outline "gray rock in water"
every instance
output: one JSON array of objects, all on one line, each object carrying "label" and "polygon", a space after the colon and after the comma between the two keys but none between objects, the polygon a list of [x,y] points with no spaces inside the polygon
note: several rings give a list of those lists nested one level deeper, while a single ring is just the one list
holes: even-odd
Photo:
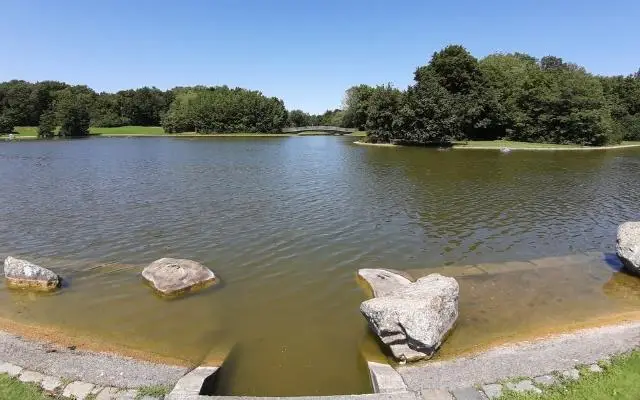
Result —
[{"label": "gray rock in water", "polygon": [[394,357],[401,361],[414,361],[432,357],[456,322],[458,314],[459,285],[455,279],[436,274],[431,274],[405,286],[401,287],[395,291],[384,296],[368,300],[362,303],[360,309],[362,313],[368,321],[371,328],[381,341],[389,347]]},{"label": "gray rock in water", "polygon": [[216,282],[216,276],[212,271],[201,264],[192,260],[168,258],[163,258],[153,262],[143,270],[142,275],[156,290],[165,295],[175,295],[207,286]]},{"label": "gray rock in water", "polygon": [[628,271],[636,275],[640,276],[640,222],[626,222],[618,226],[616,246],[616,251],[624,266]]},{"label": "gray rock in water", "polygon": [[361,269],[357,271],[359,277],[365,280],[371,289],[374,297],[380,297],[388,295],[410,284],[412,282],[408,278],[393,271],[381,269]]},{"label": "gray rock in water", "polygon": [[28,261],[19,259],[9,256],[4,261],[4,272],[7,284],[13,287],[24,288],[45,291],[51,291],[57,289],[60,285],[61,280],[59,276],[53,272],[47,269],[32,263]]}]

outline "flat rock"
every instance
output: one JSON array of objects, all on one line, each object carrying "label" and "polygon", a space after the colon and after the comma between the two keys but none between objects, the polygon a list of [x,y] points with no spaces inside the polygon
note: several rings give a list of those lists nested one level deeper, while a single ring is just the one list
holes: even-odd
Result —
[{"label": "flat rock", "polygon": [[396,290],[382,297],[377,297],[366,301],[361,304],[360,310],[368,321],[370,327],[382,342],[387,345],[396,359],[402,361],[414,361],[431,357],[440,346],[448,333],[453,328],[458,316],[458,308],[459,286],[455,279],[437,274],[431,274],[415,282],[402,286]]},{"label": "flat rock", "polygon": [[552,385],[556,383],[556,380],[554,376],[548,375],[541,375],[543,376],[538,376],[533,378],[533,381],[537,384],[547,386]]},{"label": "flat rock", "polygon": [[400,289],[410,284],[412,282],[408,278],[398,273],[389,270],[381,269],[360,269],[358,272],[358,276],[367,282],[373,293],[373,297],[380,297],[388,295],[399,289]]},{"label": "flat rock", "polygon": [[4,261],[4,272],[7,284],[12,287],[25,288],[43,291],[51,291],[57,289],[60,285],[60,277],[53,272],[45,268],[32,263],[28,261],[19,259],[9,256]]},{"label": "flat rock", "polygon": [[0,363],[0,373],[5,373],[10,376],[14,377],[19,375],[23,370],[23,368],[19,366],[9,363],[3,362],[5,363]]},{"label": "flat rock", "polygon": [[485,395],[473,387],[467,387],[458,389],[451,390],[456,400],[486,400],[487,398]]},{"label": "flat rock", "polygon": [[387,364],[372,362],[368,362],[368,367],[373,388],[375,393],[394,393],[407,391],[406,385],[397,371]]},{"label": "flat rock", "polygon": [[200,263],[190,260],[185,259],[163,258],[153,262],[143,270],[142,275],[157,291],[164,295],[174,295],[179,294],[215,283],[216,277],[212,271]]},{"label": "flat rock", "polygon": [[423,400],[455,400],[452,394],[448,391],[444,389],[432,389],[428,390],[421,391],[420,396]]},{"label": "flat rock", "polygon": [[541,393],[542,391],[534,385],[531,380],[523,380],[518,382],[511,382],[506,384],[506,387],[510,390],[520,393],[528,392]]},{"label": "flat rock", "polygon": [[18,378],[21,382],[25,382],[40,383],[45,377],[44,375],[38,372],[32,371],[23,371]]},{"label": "flat rock", "polygon": [[502,385],[498,384],[486,384],[488,385],[483,385],[482,388],[486,396],[490,399],[497,399],[501,397],[503,389]]},{"label": "flat rock", "polygon": [[59,378],[50,376],[45,376],[41,383],[42,388],[46,391],[52,392],[56,390],[62,386],[62,382]]},{"label": "flat rock", "polygon": [[616,251],[618,256],[621,260],[625,269],[631,273],[640,276],[640,222],[625,222],[618,227],[616,245]]},{"label": "flat rock", "polygon": [[79,381],[74,381],[65,387],[63,391],[63,396],[65,397],[74,398],[78,400],[85,400],[93,392],[94,386],[93,384]]},{"label": "flat rock", "polygon": [[572,368],[561,372],[561,374],[564,378],[572,380],[578,380],[580,376],[580,375],[579,371],[575,368]]}]

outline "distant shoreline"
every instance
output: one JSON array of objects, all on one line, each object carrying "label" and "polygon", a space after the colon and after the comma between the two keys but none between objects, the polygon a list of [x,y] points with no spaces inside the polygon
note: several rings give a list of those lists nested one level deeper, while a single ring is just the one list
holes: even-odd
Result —
[{"label": "distant shoreline", "polygon": [[[640,142],[626,143],[617,145],[601,146],[586,146],[564,145],[558,145],[546,144],[542,147],[540,144],[525,142],[506,142],[502,141],[488,142],[475,142],[455,143],[448,147],[443,147],[458,150],[500,150],[505,149],[523,151],[580,151],[603,150],[612,150],[619,149],[640,147]],[[359,141],[354,142],[354,144],[365,146],[386,147],[422,147],[402,144],[386,143],[370,143]]]}]

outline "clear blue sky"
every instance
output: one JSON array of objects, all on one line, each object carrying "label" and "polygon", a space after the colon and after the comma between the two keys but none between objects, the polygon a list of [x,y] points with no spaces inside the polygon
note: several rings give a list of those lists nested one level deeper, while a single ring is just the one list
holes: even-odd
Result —
[{"label": "clear blue sky", "polygon": [[403,88],[410,83],[415,67],[426,63],[433,52],[450,43],[463,44],[478,58],[493,52],[523,51],[537,57],[552,54],[577,63],[598,74],[628,74],[640,69],[640,0],[498,0],[462,0],[458,1],[396,0],[109,0],[0,0],[0,80],[21,79],[32,81],[49,79],[86,84],[100,92],[155,85],[161,89],[194,84],[241,86],[282,98],[288,107],[316,113],[340,106],[344,90],[353,85],[391,83]]}]

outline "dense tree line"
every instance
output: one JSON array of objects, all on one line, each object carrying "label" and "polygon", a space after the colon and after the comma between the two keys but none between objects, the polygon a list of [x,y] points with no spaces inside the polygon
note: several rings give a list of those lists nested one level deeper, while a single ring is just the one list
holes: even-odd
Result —
[{"label": "dense tree line", "polygon": [[343,126],[369,130],[368,140],[375,142],[397,141],[422,144],[460,140],[485,140],[506,139],[519,141],[599,145],[618,142],[622,140],[640,140],[640,72],[629,76],[601,77],[592,75],[583,68],[553,56],[544,57],[539,60],[523,53],[505,54],[494,54],[477,61],[463,46],[452,45],[434,54],[428,64],[417,68],[414,74],[414,83],[403,92],[388,85],[375,87],[360,85],[347,90],[344,103]]},{"label": "dense tree line", "polygon": [[260,92],[228,87],[180,87],[165,91],[155,88],[145,87],[133,90],[125,90],[114,93],[98,93],[86,86],[73,86],[62,82],[48,81],[33,83],[15,80],[0,83],[0,133],[9,133],[17,126],[38,126],[39,136],[50,137],[56,134],[67,136],[88,136],[89,127],[113,127],[130,125],[147,126],[163,126],[167,132],[194,132],[205,133],[228,132],[276,132],[292,122],[281,99],[264,97]]}]

